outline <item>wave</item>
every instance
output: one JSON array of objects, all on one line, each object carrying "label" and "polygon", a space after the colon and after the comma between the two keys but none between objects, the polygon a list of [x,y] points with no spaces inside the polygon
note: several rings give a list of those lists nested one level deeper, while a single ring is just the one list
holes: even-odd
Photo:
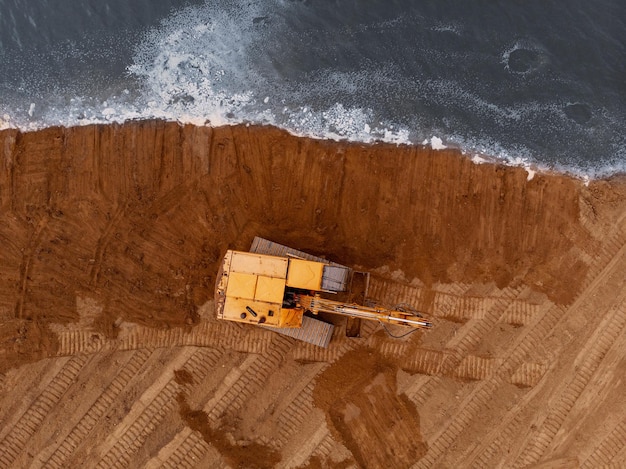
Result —
[{"label": "wave", "polygon": [[[503,39],[490,50],[486,43],[478,53],[467,26],[460,19],[436,20],[405,7],[399,11],[386,7],[369,16],[365,10],[331,11],[298,2],[257,0],[245,3],[223,0],[177,10],[134,44],[126,73],[109,83],[105,93],[52,93],[0,106],[0,128],[35,129],[52,125],[71,126],[154,118],[214,126],[248,123],[277,126],[297,135],[326,139],[405,144],[434,144],[460,148],[477,161],[490,154],[509,164],[561,171],[596,178],[626,170],[626,142],[622,132],[623,114],[587,99],[590,90],[553,71],[556,59],[546,46],[534,38]],[[556,95],[545,97],[544,89]]]}]

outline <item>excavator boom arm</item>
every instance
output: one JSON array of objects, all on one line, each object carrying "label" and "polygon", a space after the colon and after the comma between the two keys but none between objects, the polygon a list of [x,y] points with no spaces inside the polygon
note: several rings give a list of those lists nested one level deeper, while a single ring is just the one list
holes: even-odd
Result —
[{"label": "excavator boom arm", "polygon": [[427,329],[432,327],[433,324],[414,315],[399,311],[382,308],[370,307],[353,304],[348,304],[322,298],[318,296],[301,295],[299,299],[301,306],[306,310],[316,315],[321,312],[374,320],[392,324],[398,324]]}]

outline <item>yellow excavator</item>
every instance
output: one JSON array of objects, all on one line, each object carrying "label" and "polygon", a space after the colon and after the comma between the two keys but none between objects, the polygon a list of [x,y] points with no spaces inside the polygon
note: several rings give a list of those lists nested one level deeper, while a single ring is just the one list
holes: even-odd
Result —
[{"label": "yellow excavator", "polygon": [[[316,318],[321,313],[348,316],[347,335],[357,336],[360,319],[375,320],[385,324],[394,324],[408,326],[414,330],[431,328],[432,324],[411,308],[403,307],[388,309],[366,304],[369,273],[355,272],[350,268],[256,236],[249,252],[228,250],[225,255],[216,280],[215,299],[217,319],[258,325],[312,344],[324,347],[328,346],[333,332],[333,324]],[[354,288],[357,283],[361,288]]]}]

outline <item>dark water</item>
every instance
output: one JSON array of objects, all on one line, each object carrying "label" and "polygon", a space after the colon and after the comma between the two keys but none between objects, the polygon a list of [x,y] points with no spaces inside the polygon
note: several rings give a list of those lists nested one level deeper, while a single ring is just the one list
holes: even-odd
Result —
[{"label": "dark water", "polygon": [[0,126],[31,128],[154,117],[199,123],[273,123],[301,135],[366,141],[422,142],[426,140],[461,147],[470,154],[481,153],[520,163],[530,162],[543,166],[596,176],[626,169],[626,2],[618,0],[518,1],[314,0],[250,1],[48,0],[0,0]]}]

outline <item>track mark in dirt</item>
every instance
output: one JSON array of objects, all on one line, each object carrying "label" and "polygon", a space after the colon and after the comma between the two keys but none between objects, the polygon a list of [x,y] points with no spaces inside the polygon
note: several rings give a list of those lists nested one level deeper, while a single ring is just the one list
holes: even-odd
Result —
[{"label": "track mark in dirt", "polygon": [[[496,464],[492,460],[502,449],[503,442],[509,442],[515,439],[515,435],[521,431],[522,419],[520,411],[539,391],[536,387],[529,391],[512,411],[503,416],[500,421],[483,439],[480,445],[462,459],[470,467],[478,469]],[[552,305],[538,321],[534,324],[515,342],[507,353],[503,363],[498,369],[494,378],[500,380],[510,376],[509,381],[514,377],[520,368],[524,366],[521,360],[530,355],[552,329],[566,313],[566,308]]]},{"label": "track mark in dirt", "polygon": [[[451,291],[451,285],[439,285],[435,287],[429,287],[408,285],[398,281],[393,281],[375,276],[371,276],[369,292],[371,297],[390,307],[400,304],[407,304],[431,316],[443,318],[455,322],[463,323],[473,319],[483,319],[494,303],[505,292],[500,292],[493,286],[485,286],[485,291],[478,295],[475,287],[467,285],[463,289],[460,285]],[[529,324],[537,313],[539,304],[522,299],[513,299],[501,321],[516,325],[524,325]],[[420,308],[420,305],[429,304],[428,308]],[[430,301],[425,301],[425,297],[430,297]]]},{"label": "track mark in dirt", "polygon": [[19,421],[28,409],[46,389],[69,359],[69,357],[56,360],[45,359],[32,365],[12,369],[5,374],[5,389],[0,394],[0,428],[0,442]]},{"label": "track mark in dirt", "polygon": [[388,307],[393,307],[399,304],[406,304],[424,313],[437,317],[447,318],[455,321],[464,322],[472,318],[479,319],[483,318],[491,304],[491,298],[474,298],[466,296],[466,289],[459,287],[450,291],[444,291],[428,287],[408,285],[402,282],[393,281],[376,276],[372,276],[370,280],[368,296],[372,298],[378,303],[384,304]]},{"label": "track mark in dirt", "polygon": [[[437,464],[458,436],[480,412],[483,407],[492,399],[498,388],[507,382],[513,369],[517,368],[532,347],[535,340],[539,340],[532,332],[539,332],[532,326],[512,342],[509,350],[504,353],[505,357],[497,368],[489,378],[479,382],[476,388],[456,407],[460,410],[449,419],[445,423],[442,429],[428,440],[429,450],[425,457],[417,463],[417,467],[431,467]],[[435,385],[432,377],[420,390],[422,406],[425,401],[424,391]],[[541,319],[550,319],[550,323],[554,324],[558,318],[557,314],[552,314],[548,311]],[[508,305],[505,303],[495,310],[504,314]],[[472,336],[461,338],[461,343],[472,340]],[[494,311],[490,311],[490,320],[496,322],[497,318],[493,316]],[[485,330],[479,335],[484,336],[490,331]]]},{"label": "track mark in dirt", "polygon": [[[626,248],[626,232],[618,228],[614,232],[607,236],[601,246],[600,253],[593,252],[593,257],[594,261],[589,268],[588,274],[585,278],[581,286],[579,292],[583,292],[597,288],[611,271],[611,267],[618,262]],[[586,296],[578,294],[576,302],[582,301]],[[576,307],[577,303],[574,303],[570,307]]]},{"label": "track mark in dirt", "polygon": [[483,380],[493,375],[497,359],[470,354],[465,356],[460,362],[456,368],[443,371],[443,364],[449,355],[454,355],[454,349],[445,349],[439,350],[416,346],[415,344],[391,339],[370,340],[369,345],[385,357],[394,361],[403,370],[410,373],[417,373],[434,376],[445,376],[470,380]]},{"label": "track mark in dirt", "polygon": [[580,396],[609,350],[613,344],[626,328],[626,304],[621,304],[615,308],[615,312],[607,318],[598,328],[597,333],[593,335],[579,355],[577,360],[578,364],[575,368],[574,375],[565,386],[555,404],[551,406],[549,413],[541,426],[520,452],[520,456],[515,463],[515,467],[523,467],[537,462],[547,449],[577,400]]},{"label": "track mark in dirt", "polygon": [[[152,460],[147,463],[146,468],[165,468],[194,467],[205,455],[211,449],[198,433],[192,431],[186,426],[168,442],[164,443],[160,451]],[[192,378],[196,386],[201,385],[202,381],[217,365],[220,359],[224,354],[224,350],[212,349],[202,349],[192,356],[190,360],[178,371],[183,371]],[[186,387],[191,388],[193,383],[188,383]]]},{"label": "track mark in dirt", "polygon": [[147,361],[152,352],[148,350],[140,350],[133,354],[130,359],[99,396],[68,435],[63,439],[61,443],[44,463],[42,467],[51,468],[63,468],[68,467],[68,462],[71,458],[73,453],[88,437],[90,433],[111,407],[114,401],[124,390],[128,384],[137,374]]},{"label": "track mark in dirt", "polygon": [[[302,468],[309,467],[315,468],[319,466],[313,465],[318,461],[326,461],[326,465],[322,465],[321,467],[345,468],[358,467],[356,462],[351,452],[340,442],[334,439],[329,430],[324,420],[322,423],[311,428],[311,422],[308,421],[304,431],[299,431],[300,435],[294,435],[296,441],[298,445],[298,449],[283,466],[289,468],[294,467]],[[290,444],[294,444],[294,440]]]},{"label": "track mark in dirt", "polygon": [[454,373],[455,376],[462,379],[475,380],[484,380],[491,376],[495,367],[494,364],[495,359],[482,357],[474,355],[468,355],[463,359]]},{"label": "track mark in dirt", "polygon": [[216,454],[210,459],[214,462],[214,467],[219,467],[218,462],[220,457],[216,449],[206,442],[200,433],[193,430],[187,425],[184,429],[177,433],[173,439],[162,447],[158,454],[148,461],[143,469],[168,469],[191,468],[198,467],[198,461],[200,461],[211,451]]},{"label": "track mark in dirt", "polygon": [[127,467],[133,454],[143,445],[149,435],[154,431],[164,418],[173,408],[178,386],[174,382],[170,382],[163,389],[149,404],[133,424],[129,426],[122,436],[117,439],[115,446],[101,456],[101,460],[96,467],[103,469],[114,467]]},{"label": "track mark in dirt", "polygon": [[27,287],[30,280],[30,276],[32,265],[32,261],[35,251],[41,242],[42,234],[47,224],[47,219],[45,218],[38,223],[30,237],[26,247],[24,248],[23,255],[19,270],[20,274],[19,287],[19,293],[15,309],[15,317],[18,319],[34,319],[32,318],[24,318],[24,307],[26,299]]},{"label": "track mark in dirt", "polygon": [[[230,433],[229,443],[233,443],[232,438],[247,444],[249,440],[244,432],[228,422],[237,421],[236,417],[246,403],[250,403],[253,395],[268,386],[268,380],[284,360],[292,344],[292,340],[275,335],[274,341],[265,353],[258,355],[250,355],[241,363],[230,371],[224,378],[221,385],[216,388],[212,396],[203,406],[201,410],[205,415],[212,428],[221,428],[222,433]],[[191,464],[191,458],[203,457],[210,449],[205,441],[197,438],[196,433],[183,430],[171,440],[151,463],[151,467],[157,467],[164,466],[175,467],[179,465]],[[283,445],[279,436],[271,442],[262,437],[252,441],[262,447],[267,447],[273,451]],[[283,423],[290,423],[293,416],[289,411],[293,404],[291,400],[286,411],[280,411],[281,401],[275,412],[280,412],[279,420]],[[303,385],[308,389],[311,384],[308,379]],[[296,400],[303,393],[298,393],[294,396]],[[298,408],[298,418],[302,417]]]},{"label": "track mark in dirt", "polygon": [[[451,352],[443,355],[438,374],[445,376],[452,374],[466,356],[470,354],[483,339],[500,320],[510,304],[519,294],[519,290],[503,291],[506,296],[496,299],[493,306],[489,310],[483,319],[469,323],[459,331],[461,332],[453,337],[445,347]],[[433,376],[418,389],[409,391],[410,396],[418,406],[422,406],[426,400],[440,383],[440,377]]]},{"label": "track mark in dirt", "polygon": [[235,414],[256,391],[264,386],[269,376],[274,370],[285,358],[290,347],[291,340],[276,334],[272,345],[264,355],[250,355],[238,369],[234,370],[231,376],[226,379],[222,387],[216,391],[216,395],[205,405],[204,410],[213,422],[229,414]]},{"label": "track mark in dirt", "polygon": [[328,365],[321,363],[307,365],[306,371],[298,376],[297,380],[289,384],[285,391],[279,393],[271,409],[271,413],[276,416],[272,420],[276,429],[271,434],[274,445],[283,450],[285,466],[290,467],[304,463],[308,456],[316,447],[328,432],[325,426],[323,414],[313,406],[313,394],[317,378]]},{"label": "track mark in dirt", "polygon": [[[342,447],[342,445],[336,441],[330,433],[331,432],[326,431],[322,439],[316,447],[312,453],[312,457],[315,457],[321,460],[333,460],[331,456],[335,453],[338,447]],[[353,457],[345,458],[352,461]],[[351,463],[346,466],[351,468]]]},{"label": "track mark in dirt", "polygon": [[218,429],[214,430],[211,426],[207,413],[202,410],[192,410],[187,401],[187,399],[184,393],[178,393],[177,398],[180,416],[183,420],[191,429],[200,433],[205,441],[216,448],[224,459],[230,464],[235,467],[246,467],[252,469],[258,469],[273,468],[280,462],[281,458],[279,453],[267,447],[255,442],[238,442],[228,438],[228,434]]},{"label": "track mark in dirt", "polygon": [[184,367],[198,351],[193,349],[183,349],[164,367],[160,376],[135,402],[122,421],[116,428],[95,450],[100,456],[100,460],[97,466],[103,469],[118,466],[127,466],[135,452],[137,451],[165,417],[175,406],[175,397],[181,387],[174,381],[173,370]]},{"label": "track mark in dirt", "polygon": [[[212,425],[218,425],[221,420],[228,421],[230,416],[236,415],[254,393],[265,386],[271,374],[285,358],[290,347],[291,340],[278,335],[273,338],[271,346],[261,355],[249,355],[238,367],[234,368],[224,379],[222,383],[215,391],[214,395],[204,405],[202,409],[195,411],[185,407],[189,412],[196,412],[187,416],[193,419],[198,418],[204,423],[204,418]],[[172,453],[159,456],[166,461],[180,461],[185,460],[189,457],[187,452],[191,447],[196,455],[205,453],[207,449],[203,443],[199,445],[197,439],[191,434],[187,434],[184,438],[180,436],[173,437],[178,443],[171,448]],[[267,446],[257,442],[252,442],[260,448]],[[197,373],[191,372],[192,376],[197,380]],[[216,449],[222,452],[223,448],[216,445]],[[236,427],[231,433],[237,433]],[[229,447],[227,451],[236,450]],[[272,454],[274,450],[268,447]],[[243,444],[252,444],[250,441]],[[232,446],[232,441],[227,442]]]},{"label": "track mark in dirt", "polygon": [[404,394],[398,395],[396,387],[395,367],[371,349],[358,349],[347,353],[325,370],[320,376],[314,391],[314,401],[317,407],[327,412],[328,425],[344,443],[352,453],[361,467],[408,467],[426,453],[426,447],[421,440],[418,411]]},{"label": "track mark in dirt", "polygon": [[[480,383],[479,387],[460,408],[466,408],[471,402],[472,408],[476,410],[475,404],[482,406],[486,405],[490,395],[483,392],[482,386],[489,385],[492,393],[497,391],[513,374],[522,364],[525,357],[529,356],[558,322],[566,313],[566,308],[548,304],[549,308],[539,319],[511,344],[511,348],[505,353],[505,357],[492,378]],[[490,459],[501,451],[502,442],[508,441],[516,435],[522,422],[519,409],[524,407],[523,402],[530,403],[532,396],[539,391],[534,389],[521,400],[519,405],[514,408],[515,412],[508,413],[501,419],[501,423],[494,428],[484,439],[483,443],[469,455],[464,456],[462,460],[470,466],[478,468],[487,467],[493,464]],[[458,425],[453,421],[450,425]]]},{"label": "track mark in dirt", "polygon": [[462,295],[452,295],[442,292],[437,292],[434,297],[433,312],[434,316],[444,318],[456,322],[465,322],[471,319],[483,319],[486,315],[489,308],[493,306],[493,298],[479,298],[469,297]]},{"label": "track mark in dirt", "polygon": [[223,348],[251,353],[264,353],[272,341],[273,333],[254,327],[243,327],[224,321],[203,321],[192,327],[173,327],[166,329],[157,329],[141,325],[128,323],[122,323],[117,329],[116,337],[108,337],[101,333],[96,333],[90,328],[85,329],[78,324],[70,324],[61,329],[56,329],[56,336],[60,345],[54,354],[61,357],[78,353],[95,353],[101,351],[117,351],[160,348],[171,348],[183,346],[193,346],[217,348]]},{"label": "track mark in dirt", "polygon": [[505,322],[517,326],[524,326],[532,323],[537,315],[540,308],[539,305],[529,303],[525,301],[515,301],[505,313],[503,320]]},{"label": "track mark in dirt", "polygon": [[442,375],[444,363],[447,359],[446,357],[447,353],[442,351],[425,349],[418,349],[408,362],[403,367],[404,370],[410,372],[414,372],[434,376]]},{"label": "track mark in dirt", "polygon": [[[623,255],[626,247],[623,242],[625,236],[619,231],[611,236],[604,245],[601,253],[595,259],[589,270],[589,275],[583,284],[586,289],[579,293],[575,302],[568,308],[557,306],[552,307],[529,332],[527,339],[520,343],[513,352],[508,354],[502,370],[510,369],[516,362],[516,357],[525,356],[532,353],[533,349],[543,340],[563,316],[571,317],[573,313],[581,310],[580,305],[594,294],[594,291],[602,286],[604,280],[614,273],[618,261]],[[472,461],[472,467],[485,467],[493,464],[492,459],[501,449],[502,442],[512,437],[518,432],[523,421],[521,415],[524,408],[529,405],[529,399],[524,399],[525,405],[521,403],[517,406],[515,413],[511,413],[501,419],[502,423],[495,428],[472,453],[465,461]],[[552,438],[558,429],[551,428],[541,441],[553,439],[549,436],[554,430]],[[538,442],[540,448],[534,452],[542,453],[543,444]],[[561,400],[557,406],[567,405],[567,401]],[[567,414],[559,416],[561,423]],[[532,460],[535,456],[528,455]],[[566,413],[566,408],[560,410]],[[569,382],[574,384],[574,380]],[[528,444],[532,444],[529,440]]]},{"label": "track mark in dirt", "polygon": [[97,242],[95,251],[93,255],[93,262],[89,270],[89,284],[93,286],[97,285],[102,264],[107,247],[110,242],[114,230],[126,213],[124,203],[119,203],[118,207],[114,210],[113,215],[109,216],[106,224]]},{"label": "track mark in dirt", "polygon": [[626,420],[623,420],[613,428],[604,440],[595,448],[590,456],[581,464],[581,468],[586,469],[591,469],[601,467],[609,467],[613,463],[619,466],[619,461],[613,461],[616,457],[626,446]]},{"label": "track mark in dirt", "polygon": [[535,386],[547,371],[545,364],[539,363],[523,363],[513,374],[510,379],[510,382],[520,387],[531,387]]},{"label": "track mark in dirt", "polygon": [[[97,333],[92,330],[73,329],[70,325],[69,330],[58,331],[56,332],[59,343],[59,347],[55,354],[58,356],[70,356],[81,353],[95,353],[107,350],[130,350],[139,348],[141,347],[127,348],[118,348],[111,345],[112,340],[106,338],[103,334]],[[150,348],[148,343],[145,348]]]},{"label": "track mark in dirt", "polygon": [[168,413],[173,409],[178,386],[174,383],[170,381],[163,389],[149,404],[133,424],[129,426],[122,436],[117,439],[116,444],[110,450],[103,454],[100,461],[96,467],[103,469],[114,467],[127,467],[133,454],[143,445],[149,435],[154,432],[165,416]]},{"label": "track mark in dirt", "polygon": [[56,375],[48,387],[44,390],[0,443],[0,462],[3,467],[11,467],[13,463],[27,443],[28,439],[37,432],[52,409],[60,400],[64,394],[75,382],[77,376],[89,360],[89,356],[77,356],[71,358]]},{"label": "track mark in dirt", "polygon": [[417,331],[403,338],[405,340],[398,340],[380,331],[370,336],[366,343],[368,347],[375,349],[384,356],[391,360],[398,360],[406,368],[406,361],[411,357],[418,354],[418,350],[422,347],[418,348],[414,340],[416,337]]},{"label": "track mark in dirt", "polygon": [[285,444],[289,438],[293,437],[299,430],[312,409],[312,394],[315,386],[313,382],[309,381],[304,389],[301,390],[294,398],[289,400],[290,404],[280,415],[278,419],[279,432],[278,441],[281,446]]}]

